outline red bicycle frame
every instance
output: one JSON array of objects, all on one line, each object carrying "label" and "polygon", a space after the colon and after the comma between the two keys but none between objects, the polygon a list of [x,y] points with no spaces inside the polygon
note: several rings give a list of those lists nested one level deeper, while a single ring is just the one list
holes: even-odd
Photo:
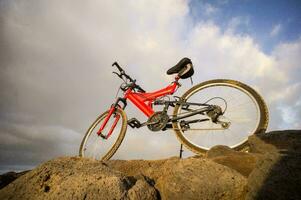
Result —
[{"label": "red bicycle frame", "polygon": [[[175,92],[179,85],[178,81],[179,77],[177,75],[174,82],[173,82],[168,86],[164,88],[154,92],[146,93],[136,92],[131,88],[130,88],[125,91],[123,99],[126,100],[128,99],[140,110],[148,117],[152,116],[154,112],[153,107],[152,109],[152,104],[158,97],[162,97],[167,95],[171,95]],[[114,112],[116,108],[113,104],[109,110],[108,114],[104,120],[98,132],[96,133],[100,135],[102,131],[105,127],[110,118]],[[117,112],[114,117],[115,117],[115,119],[111,128],[109,132],[105,138],[108,138],[112,133],[117,123],[120,118],[120,116]]]},{"label": "red bicycle frame", "polygon": [[178,78],[179,80],[178,76],[175,81],[171,84],[165,88],[162,89],[154,92],[148,93],[133,92],[131,89],[128,89],[125,93],[124,98],[127,99],[128,99],[136,106],[148,117],[150,117],[154,112],[153,108],[152,110],[152,105],[153,101],[160,97],[168,95],[172,95],[176,90],[178,85]]}]

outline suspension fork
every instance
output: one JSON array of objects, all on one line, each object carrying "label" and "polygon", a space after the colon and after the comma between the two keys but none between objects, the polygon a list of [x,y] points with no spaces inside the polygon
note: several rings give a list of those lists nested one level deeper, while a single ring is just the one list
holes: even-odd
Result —
[{"label": "suspension fork", "polygon": [[115,116],[115,119],[112,126],[111,127],[109,132],[105,138],[108,139],[111,135],[115,128],[120,118],[120,115],[119,114],[115,114],[114,118]]},{"label": "suspension fork", "polygon": [[[102,135],[102,132],[105,127],[107,124],[112,115],[116,109],[114,106],[110,106],[112,107],[110,108],[108,114],[104,120],[104,121],[101,126],[97,133],[98,135],[103,137],[104,138],[107,136]],[[114,123],[116,121],[115,119]],[[112,127],[111,128],[112,130]]]},{"label": "suspension fork", "polygon": [[[105,139],[108,139],[111,135],[115,128],[120,118],[120,114],[116,113],[113,112],[117,111],[115,110],[122,107],[119,104],[119,102],[122,102],[123,104],[122,110],[123,109],[125,108],[127,104],[125,99],[123,98],[118,98],[114,104],[111,107],[108,112],[108,114],[104,120],[104,121],[101,126],[97,133],[97,134]],[[115,118],[113,123],[107,135],[103,135],[102,132],[103,130],[106,126],[109,120],[114,113],[114,118]]]}]

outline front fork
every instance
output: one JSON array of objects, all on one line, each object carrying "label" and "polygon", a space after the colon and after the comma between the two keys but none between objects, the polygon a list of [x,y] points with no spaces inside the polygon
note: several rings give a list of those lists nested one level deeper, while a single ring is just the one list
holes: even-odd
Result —
[{"label": "front fork", "polygon": [[[125,99],[123,98],[118,98],[116,102],[112,105],[108,112],[108,114],[105,118],[103,123],[101,125],[97,133],[100,136],[105,139],[108,139],[111,135],[115,128],[120,118],[120,114],[116,113],[116,109],[122,108],[121,107],[119,104],[119,102],[122,102],[123,104],[122,110],[123,109],[125,108],[127,104]],[[103,135],[102,132],[103,130],[106,126],[108,122],[112,116],[112,115],[115,117],[114,121],[107,135]]]}]

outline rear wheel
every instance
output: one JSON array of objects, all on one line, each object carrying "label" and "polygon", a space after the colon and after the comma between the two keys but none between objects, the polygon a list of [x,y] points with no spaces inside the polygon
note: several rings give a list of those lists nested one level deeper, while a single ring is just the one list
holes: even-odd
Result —
[{"label": "rear wheel", "polygon": [[[217,105],[224,113],[218,117],[218,124],[212,120],[212,114],[208,113],[203,115],[199,114],[183,119],[187,121],[195,121],[201,119],[207,119],[207,121],[189,124],[189,127],[183,127],[180,121],[173,123],[173,128],[179,140],[189,149],[197,153],[204,153],[212,147],[216,145],[226,145],[237,150],[242,150],[246,148],[248,136],[265,131],[268,124],[268,110],[264,101],[256,91],[247,85],[237,81],[222,79],[217,79],[204,82],[193,87],[184,94],[181,98],[184,102],[205,103],[212,105]],[[200,109],[200,106],[190,106],[188,111],[181,104],[175,106],[173,116],[179,116],[192,110]]]},{"label": "rear wheel", "polygon": [[89,128],[86,133],[82,141],[80,146],[79,155],[83,157],[87,157],[102,160],[109,160],[115,153],[119,147],[125,136],[127,128],[127,118],[125,113],[121,108],[116,108],[115,112],[113,113],[105,127],[102,132],[102,135],[107,136],[116,118],[116,117],[120,117],[112,134],[106,139],[98,135],[97,132],[107,115],[108,115],[109,111],[107,111],[98,117],[95,121]]}]

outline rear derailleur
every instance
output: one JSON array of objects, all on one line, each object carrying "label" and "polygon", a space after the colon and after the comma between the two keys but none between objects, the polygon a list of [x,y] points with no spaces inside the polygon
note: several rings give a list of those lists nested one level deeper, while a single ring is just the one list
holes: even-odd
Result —
[{"label": "rear derailleur", "polygon": [[222,118],[224,113],[221,108],[220,106],[214,105],[212,110],[211,110],[207,112],[206,113],[209,118],[210,118],[213,123],[219,124],[221,125],[223,129],[228,129],[230,127],[231,123],[232,122],[222,121],[221,118]]}]

